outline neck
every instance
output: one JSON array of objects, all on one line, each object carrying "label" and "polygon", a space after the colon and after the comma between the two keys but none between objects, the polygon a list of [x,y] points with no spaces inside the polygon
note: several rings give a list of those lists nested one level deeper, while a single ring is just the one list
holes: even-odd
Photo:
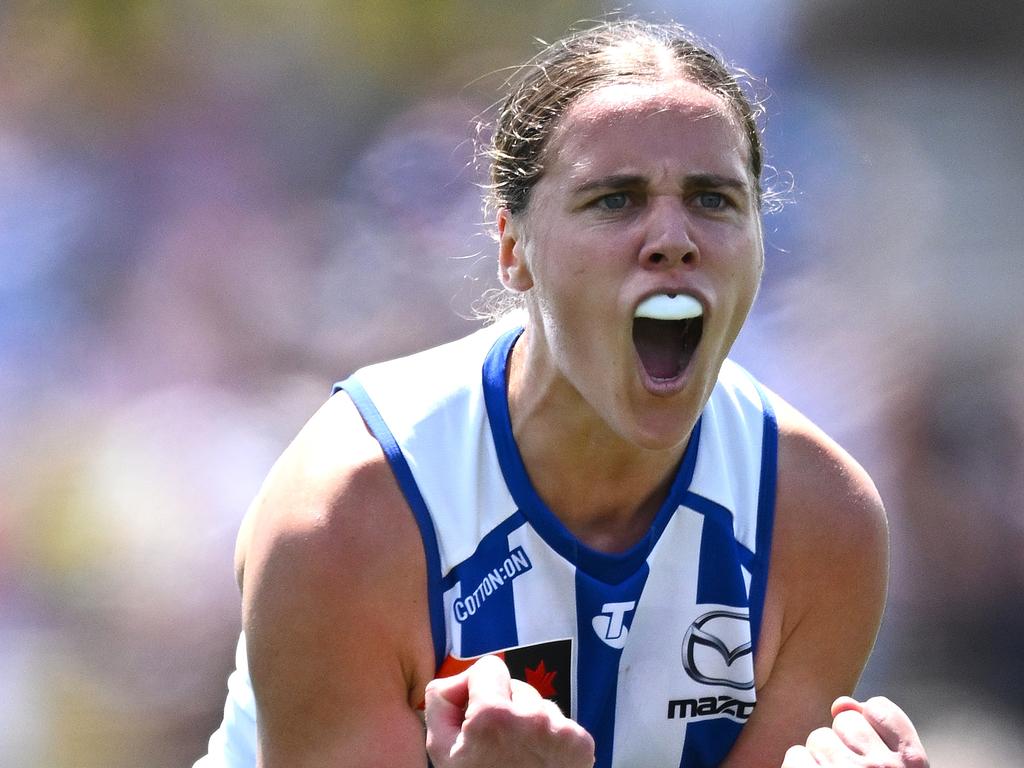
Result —
[{"label": "neck", "polygon": [[618,435],[563,377],[550,367],[532,360],[529,335],[525,332],[513,350],[508,378],[508,396],[513,433],[531,481],[539,496],[557,517],[582,542],[599,551],[618,552],[629,548],[644,536],[667,495],[688,441],[666,450],[647,450]]}]

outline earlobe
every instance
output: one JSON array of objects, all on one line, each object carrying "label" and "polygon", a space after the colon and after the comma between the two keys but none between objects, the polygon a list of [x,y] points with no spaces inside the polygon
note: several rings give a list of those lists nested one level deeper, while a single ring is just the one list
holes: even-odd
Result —
[{"label": "earlobe", "polygon": [[508,210],[504,208],[498,211],[499,255],[499,277],[502,283],[508,290],[520,293],[529,290],[534,284],[525,255],[525,241],[522,236],[521,225]]}]

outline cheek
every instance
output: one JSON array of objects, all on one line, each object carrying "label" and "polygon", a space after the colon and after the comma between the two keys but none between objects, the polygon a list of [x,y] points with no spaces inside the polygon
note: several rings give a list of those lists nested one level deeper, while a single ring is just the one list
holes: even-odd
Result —
[{"label": "cheek", "polygon": [[571,269],[571,273],[575,281],[579,281],[585,279],[589,272],[589,263],[585,260],[580,260],[573,263]]},{"label": "cheek", "polygon": [[563,239],[549,238],[535,241],[535,247],[529,248],[528,261],[534,280],[532,293],[536,294],[536,298],[556,312],[564,312],[568,306],[585,304],[591,282],[596,279],[595,266],[585,249],[575,247]]},{"label": "cheek", "polygon": [[764,251],[760,238],[752,235],[738,243],[733,251],[735,259],[732,263],[732,276],[742,287],[752,286],[755,290],[760,283],[764,268]]},{"label": "cheek", "polygon": [[742,256],[738,256],[730,265],[729,269],[722,274],[723,286],[722,298],[731,297],[728,302],[732,307],[733,318],[730,322],[730,326],[736,329],[744,322],[754,302],[760,287],[763,270],[763,258],[759,255],[754,257],[747,248]]}]

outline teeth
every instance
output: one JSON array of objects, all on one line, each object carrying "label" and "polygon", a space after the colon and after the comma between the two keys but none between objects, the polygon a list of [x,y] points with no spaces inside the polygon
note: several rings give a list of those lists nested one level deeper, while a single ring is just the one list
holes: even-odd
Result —
[{"label": "teeth", "polygon": [[701,316],[703,311],[700,303],[692,297],[684,294],[658,294],[649,297],[638,306],[634,317],[661,320],[678,320],[695,318]]}]

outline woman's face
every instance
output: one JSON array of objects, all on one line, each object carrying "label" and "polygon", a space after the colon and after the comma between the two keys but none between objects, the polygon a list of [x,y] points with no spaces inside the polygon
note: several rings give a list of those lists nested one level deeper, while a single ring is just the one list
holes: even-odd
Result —
[{"label": "woman's face", "polygon": [[[501,275],[507,287],[526,293],[529,378],[565,391],[568,404],[602,420],[620,436],[646,448],[669,448],[685,441],[714,386],[719,369],[750,310],[764,265],[756,184],[749,169],[749,149],[741,125],[722,99],[690,81],[680,79],[667,82],[611,84],[581,97],[567,111],[554,130],[546,150],[545,171],[533,189],[525,213],[499,215]],[[658,294],[690,296],[694,301],[662,301],[662,310],[646,311],[645,299]],[[676,319],[638,319],[636,315],[653,314]]]}]

